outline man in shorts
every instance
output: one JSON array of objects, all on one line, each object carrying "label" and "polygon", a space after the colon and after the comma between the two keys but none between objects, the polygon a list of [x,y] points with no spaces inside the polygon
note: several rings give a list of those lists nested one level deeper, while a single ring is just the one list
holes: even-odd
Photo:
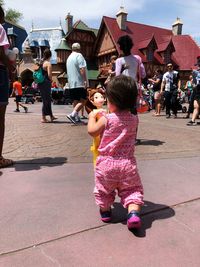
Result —
[{"label": "man in shorts", "polygon": [[71,114],[67,115],[67,117],[72,123],[76,124],[76,123],[81,121],[80,118],[78,114],[80,110],[84,107],[87,97],[87,89],[88,85],[87,74],[87,65],[85,60],[83,56],[80,52],[81,47],[79,43],[75,43],[73,44],[72,45],[72,52],[68,58],[66,63],[67,75],[68,75],[69,91],[70,97],[73,102],[73,108],[74,108]]},{"label": "man in shorts", "polygon": [[22,89],[22,85],[18,78],[18,76],[15,80],[15,82],[13,84],[13,90],[11,96],[11,97],[15,95],[16,99],[15,100],[16,104],[16,108],[15,112],[20,112],[19,107],[20,105],[24,110],[26,114],[28,112],[28,108],[22,104],[21,105],[21,100],[23,92]]}]

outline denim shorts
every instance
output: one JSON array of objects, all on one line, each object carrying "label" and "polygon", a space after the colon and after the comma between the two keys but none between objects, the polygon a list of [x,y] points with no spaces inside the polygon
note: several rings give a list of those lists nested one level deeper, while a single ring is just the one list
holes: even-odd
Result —
[{"label": "denim shorts", "polygon": [[0,105],[6,105],[8,104],[9,90],[9,84],[8,71],[6,67],[1,65],[0,66]]}]

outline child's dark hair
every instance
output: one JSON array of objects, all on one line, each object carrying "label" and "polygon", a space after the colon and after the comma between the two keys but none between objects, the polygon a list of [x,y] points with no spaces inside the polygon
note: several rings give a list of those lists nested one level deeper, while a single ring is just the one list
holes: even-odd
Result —
[{"label": "child's dark hair", "polygon": [[44,50],[43,56],[43,60],[45,60],[49,59],[52,55],[51,50],[47,48]]},{"label": "child's dark hair", "polygon": [[128,35],[123,35],[125,36],[121,36],[118,40],[117,43],[118,43],[120,47],[120,51],[121,49],[126,57],[127,56],[130,55],[132,47],[133,47],[133,42],[130,36]]},{"label": "child's dark hair", "polygon": [[136,106],[136,101],[138,93],[137,87],[135,81],[130,77],[128,77],[124,75],[119,75],[121,76],[114,77],[109,83],[106,90],[106,95],[110,103],[114,104],[120,110],[126,110],[131,109]]}]

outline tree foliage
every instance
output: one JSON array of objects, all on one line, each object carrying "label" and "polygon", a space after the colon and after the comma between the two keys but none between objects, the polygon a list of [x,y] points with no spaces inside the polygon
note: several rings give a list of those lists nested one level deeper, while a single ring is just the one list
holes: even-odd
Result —
[{"label": "tree foliage", "polygon": [[23,14],[13,9],[9,8],[6,12],[6,14],[5,18],[10,21],[14,23],[18,23],[23,16],[21,15]]},{"label": "tree foliage", "polygon": [[[17,23],[22,19],[23,15],[22,13],[14,9],[10,8],[9,7],[6,11],[5,9],[5,19],[6,19],[14,23]],[[0,5],[3,6],[4,6],[5,3],[4,0],[0,0]]]}]

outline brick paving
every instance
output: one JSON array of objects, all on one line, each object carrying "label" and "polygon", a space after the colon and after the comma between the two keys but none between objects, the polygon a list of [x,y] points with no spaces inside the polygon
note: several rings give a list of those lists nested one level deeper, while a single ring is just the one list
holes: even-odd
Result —
[{"label": "brick paving", "polygon": [[[19,113],[14,113],[14,104],[12,100],[8,107],[6,119],[6,133],[4,149],[4,155],[17,161],[21,161],[32,162],[40,159],[49,162],[50,158],[53,162],[65,160],[72,163],[85,162],[91,162],[90,145],[92,141],[88,135],[86,125],[73,126],[67,119],[66,115],[73,108],[67,105],[63,106],[55,105],[53,107],[54,112],[58,119],[55,123],[44,124],[40,123],[40,115],[41,103],[37,103],[33,105],[29,105],[29,111],[26,115],[23,111]],[[194,156],[199,155],[200,149],[199,132],[200,134],[200,126],[191,127],[186,126],[187,120],[183,118],[184,114],[179,113],[179,119],[165,119],[164,115],[158,118],[153,117],[151,113],[140,115],[140,124],[138,133],[138,137],[142,139],[142,144],[136,148],[136,155],[138,159],[156,159],[176,157]]]},{"label": "brick paving", "polygon": [[59,119],[54,123],[44,124],[40,123],[41,115],[41,102],[29,106],[29,113],[14,113],[15,106],[12,99],[6,117],[6,135],[4,149],[4,155],[17,161],[13,167],[0,170],[0,267],[108,267],[167,267],[200,267],[200,233],[199,229],[200,213],[199,175],[200,171],[200,143],[199,139],[200,126],[188,127],[181,112],[178,119],[167,119],[163,116],[156,118],[149,113],[140,116],[139,136],[143,142],[136,149],[136,156],[138,160],[138,166],[145,190],[145,203],[142,209],[142,227],[139,233],[128,232],[126,225],[126,212],[119,203],[118,197],[112,208],[113,219],[110,224],[103,224],[99,219],[98,209],[94,202],[93,195],[94,177],[92,159],[90,151],[91,139],[88,135],[86,125],[75,126],[67,121],[66,114],[73,108],[69,106],[53,106],[54,113]]}]

